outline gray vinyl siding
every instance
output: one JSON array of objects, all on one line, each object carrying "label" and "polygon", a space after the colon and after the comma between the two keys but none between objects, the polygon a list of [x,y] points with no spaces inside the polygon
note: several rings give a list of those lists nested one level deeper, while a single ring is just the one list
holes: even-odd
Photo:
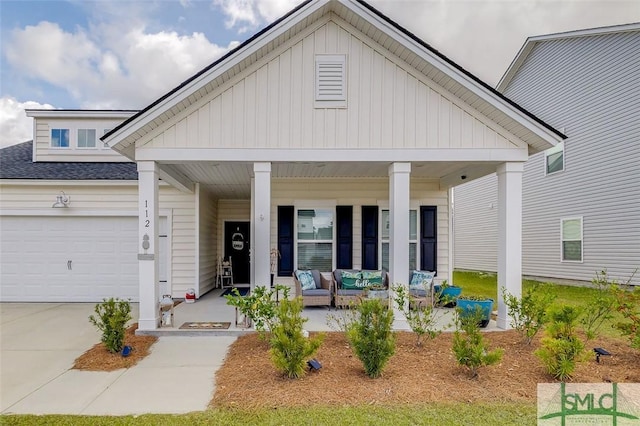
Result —
[{"label": "gray vinyl siding", "polygon": [[[505,95],[553,126],[564,131],[569,138],[564,143],[565,171],[545,175],[544,153],[533,155],[526,164],[523,181],[523,275],[590,281],[596,272],[605,269],[613,278],[626,281],[640,265],[640,31],[552,40],[537,43],[505,91]],[[492,256],[475,256],[483,262],[472,262],[468,253],[461,252],[459,240],[465,240],[470,247],[476,247],[475,239],[483,234],[469,233],[467,221],[486,224],[484,232],[498,232],[490,215],[480,211],[473,217],[461,209],[468,208],[460,199],[481,200],[485,205],[496,199],[496,180],[488,179],[473,187],[461,186],[455,190],[456,251],[455,260],[457,268],[495,271],[496,265],[493,248],[483,247]],[[569,217],[583,217],[583,262],[561,262],[560,219]],[[632,282],[640,285],[640,269]]]}]

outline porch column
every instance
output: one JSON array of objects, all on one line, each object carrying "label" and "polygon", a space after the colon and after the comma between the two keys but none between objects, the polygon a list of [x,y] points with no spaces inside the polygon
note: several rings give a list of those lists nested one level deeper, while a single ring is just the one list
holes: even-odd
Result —
[{"label": "porch column", "polygon": [[254,163],[254,176],[252,192],[252,221],[254,233],[252,238],[251,253],[254,275],[251,287],[260,286],[270,287],[270,229],[271,221],[270,217],[271,203],[271,162]]},{"label": "porch column", "polygon": [[[392,163],[389,167],[389,213],[390,228],[389,239],[389,252],[390,284],[408,286],[409,270],[409,220],[410,198],[410,181],[411,163]],[[399,307],[394,305],[394,329],[407,330],[409,329],[406,319]]]},{"label": "porch column", "polygon": [[522,292],[522,179],[524,163],[518,162],[501,163],[497,168],[498,186],[498,298],[498,310],[497,327],[504,329],[511,328],[511,319],[508,315],[507,308],[503,300],[503,288],[520,299]]},{"label": "porch column", "polygon": [[158,303],[159,299],[159,283],[158,250],[159,246],[158,229],[158,170],[155,161],[141,161],[137,162],[138,174],[139,206],[139,244],[138,249],[139,279],[139,312],[138,329],[143,330],[153,330],[158,327],[159,321]]}]

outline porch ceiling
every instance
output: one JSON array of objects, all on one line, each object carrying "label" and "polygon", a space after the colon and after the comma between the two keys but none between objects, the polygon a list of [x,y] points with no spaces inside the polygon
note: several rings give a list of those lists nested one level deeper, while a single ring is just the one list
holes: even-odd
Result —
[{"label": "porch ceiling", "polygon": [[[249,199],[251,195],[251,185],[250,180],[253,173],[253,162],[191,162],[189,163],[176,164],[162,163],[180,172],[194,182],[198,182],[218,199]],[[317,162],[272,162],[272,179],[309,179],[324,178],[329,179],[352,178],[388,178],[388,168],[391,162],[337,162],[333,163]],[[454,186],[457,178],[462,183],[479,176],[489,173],[488,169],[494,170],[500,162],[484,162],[480,163],[468,162],[413,162],[411,176],[415,178],[439,180],[442,186]],[[467,179],[460,179],[464,175]]]}]

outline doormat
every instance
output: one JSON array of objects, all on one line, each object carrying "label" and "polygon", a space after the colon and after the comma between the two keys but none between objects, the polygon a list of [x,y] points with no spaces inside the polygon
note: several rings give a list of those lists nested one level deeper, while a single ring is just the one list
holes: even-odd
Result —
[{"label": "doormat", "polygon": [[[239,294],[243,297],[247,295],[250,289],[251,288],[245,287],[235,287],[239,292]],[[221,295],[221,296],[230,295],[234,295],[233,288],[227,288]]]},{"label": "doormat", "polygon": [[226,329],[230,328],[230,322],[186,322],[178,328],[180,329],[203,330]]}]

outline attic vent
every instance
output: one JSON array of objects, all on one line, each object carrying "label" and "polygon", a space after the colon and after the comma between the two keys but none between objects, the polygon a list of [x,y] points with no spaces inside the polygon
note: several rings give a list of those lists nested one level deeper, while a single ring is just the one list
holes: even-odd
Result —
[{"label": "attic vent", "polygon": [[342,107],[346,106],[346,59],[345,55],[317,55],[315,63],[316,67],[316,91],[315,93],[316,107]]}]

